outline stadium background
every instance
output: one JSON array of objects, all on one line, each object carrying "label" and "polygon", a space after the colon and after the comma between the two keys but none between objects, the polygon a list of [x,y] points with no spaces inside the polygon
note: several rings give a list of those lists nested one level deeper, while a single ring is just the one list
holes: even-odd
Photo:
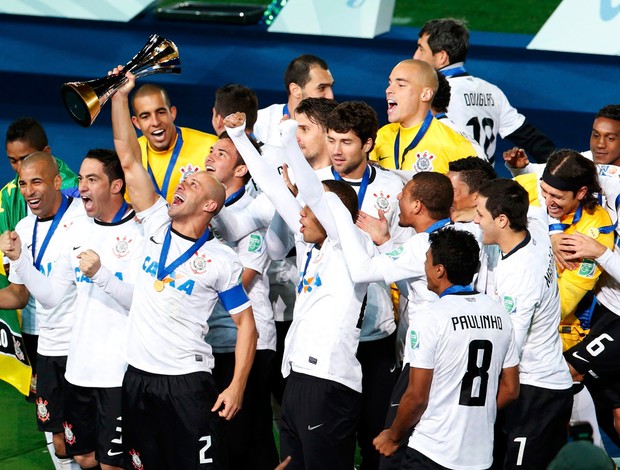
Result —
[{"label": "stadium background", "polygon": [[[385,88],[390,70],[398,61],[413,55],[419,27],[428,19],[449,16],[467,19],[472,32],[467,67],[469,71],[498,85],[518,109],[534,124],[550,136],[559,147],[587,150],[593,116],[601,106],[619,101],[620,83],[616,80],[619,64],[618,57],[527,50],[526,46],[558,4],[560,0],[534,0],[481,2],[477,0],[441,1],[396,0],[392,31],[371,40],[266,33],[265,25],[231,25],[163,20],[148,11],[126,24],[4,15],[0,15],[0,127],[3,133],[10,122],[19,116],[28,115],[38,118],[47,130],[53,153],[64,160],[76,171],[83,156],[89,148],[112,147],[109,106],[105,107],[92,127],[85,130],[73,122],[63,108],[59,92],[62,82],[100,78],[114,65],[126,63],[143,45],[150,34],[157,33],[174,41],[179,48],[183,70],[182,75],[158,75],[141,80],[162,83],[169,91],[173,104],[178,107],[177,124],[211,132],[211,111],[215,89],[225,83],[238,82],[251,87],[257,92],[261,106],[286,101],[282,77],[288,61],[303,53],[313,53],[327,60],[336,82],[334,90],[337,100],[362,99],[375,107],[382,123],[386,122]],[[0,382],[0,469],[52,469],[42,435],[36,431],[33,406],[4,382]],[[3,183],[13,177],[6,158],[0,158],[0,175]],[[511,145],[506,142],[499,142],[495,166],[505,176],[500,152]],[[266,1],[237,0],[236,3],[266,4]],[[613,455],[620,455],[617,449],[610,449]]]}]

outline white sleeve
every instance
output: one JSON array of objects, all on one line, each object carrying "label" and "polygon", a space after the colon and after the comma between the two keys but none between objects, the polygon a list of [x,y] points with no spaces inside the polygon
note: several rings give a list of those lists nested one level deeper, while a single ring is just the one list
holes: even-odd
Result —
[{"label": "white sleeve", "polygon": [[224,206],[217,216],[212,219],[212,225],[221,236],[228,242],[235,242],[255,231],[267,227],[274,215],[275,209],[271,202],[264,193],[260,193],[241,211],[230,211]]},{"label": "white sleeve", "polygon": [[275,167],[267,163],[250,141],[245,131],[245,125],[234,128],[226,128],[228,134],[241,155],[253,178],[270,200],[278,212],[282,217],[293,232],[296,233],[300,230],[299,214],[301,207],[299,203],[292,195]]},{"label": "white sleeve", "polygon": [[290,251],[295,245],[294,235],[293,234],[279,214],[276,213],[269,227],[265,236],[265,240],[268,254],[272,260],[280,260],[285,259]]},{"label": "white sleeve", "polygon": [[611,251],[608,248],[603,255],[602,255],[596,260],[601,267],[607,274],[615,279],[615,280],[620,281],[620,255]]},{"label": "white sleeve", "polygon": [[102,289],[107,294],[111,297],[124,309],[128,311],[130,309],[132,301],[134,289],[134,284],[128,282],[122,281],[112,273],[109,269],[102,265],[95,275],[91,279],[93,283]]},{"label": "white sleeve", "polygon": [[47,277],[34,267],[30,251],[23,249],[20,256],[17,260],[10,262],[10,273],[9,280],[17,284],[24,284],[31,294],[44,308],[49,309],[58,305],[64,297],[70,285],[73,284],[73,273],[69,262],[66,256],[60,256],[54,264],[50,278]]},{"label": "white sleeve", "polygon": [[[339,236],[335,220],[329,208],[325,199],[325,191],[321,182],[303,155],[296,139],[296,132],[298,124],[295,120],[289,119],[280,124],[281,139],[287,160],[295,176],[300,198],[311,208],[314,214],[325,230],[328,236],[334,241],[338,241]],[[348,218],[352,219],[349,212]]]},{"label": "white sleeve", "polygon": [[415,249],[411,240],[405,244],[400,246],[385,254],[377,254],[370,256],[364,246],[364,241],[368,236],[353,224],[349,212],[336,195],[327,192],[326,197],[334,219],[339,220],[337,227],[340,239],[340,243],[352,280],[357,283],[364,283],[384,281],[388,284],[400,280],[420,277],[424,275],[424,261],[427,250],[422,247]]}]

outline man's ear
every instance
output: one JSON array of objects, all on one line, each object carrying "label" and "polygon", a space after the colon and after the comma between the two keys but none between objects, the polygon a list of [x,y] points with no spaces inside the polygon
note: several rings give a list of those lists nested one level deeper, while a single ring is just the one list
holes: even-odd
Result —
[{"label": "man's ear", "polygon": [[62,183],[62,178],[59,174],[54,177],[54,189],[56,190],[60,190]]},{"label": "man's ear", "polygon": [[576,198],[580,201],[584,199],[587,194],[588,190],[589,189],[585,186],[582,186],[576,193]]},{"label": "man's ear", "polygon": [[434,93],[433,89],[429,87],[425,87],[422,91],[421,96],[421,101],[427,103],[433,102],[432,101],[434,94]]},{"label": "man's ear", "polygon": [[508,217],[504,214],[500,214],[496,219],[497,223],[498,223],[500,228],[503,229],[509,227],[510,223]]},{"label": "man's ear", "polygon": [[374,143],[372,138],[368,138],[366,142],[367,143],[364,143],[362,148],[365,153],[371,152],[370,151],[371,147],[372,149],[373,143]]},{"label": "man's ear", "polygon": [[134,126],[137,130],[140,130],[140,128],[137,117],[132,115],[131,118],[131,120]]},{"label": "man's ear", "polygon": [[245,164],[241,164],[241,165],[236,166],[234,170],[234,176],[240,178],[241,178],[245,177],[248,172],[248,168]]},{"label": "man's ear", "polygon": [[211,199],[208,199],[203,206],[203,211],[207,212],[208,213],[215,213],[218,209],[218,205],[216,201]]},{"label": "man's ear", "polygon": [[173,121],[173,123],[176,118],[177,112],[177,108],[175,106],[171,106],[170,109],[170,113]]},{"label": "man's ear", "polygon": [[112,181],[110,189],[112,194],[119,194],[123,186],[123,180],[119,178],[116,179]]},{"label": "man's ear", "polygon": [[440,264],[436,265],[434,265],[433,268],[435,271],[438,279],[440,279],[447,275],[444,265]]},{"label": "man's ear", "polygon": [[291,83],[290,85],[289,83],[289,94],[295,98],[297,100],[301,100],[302,98],[302,89],[299,85],[295,83]]}]

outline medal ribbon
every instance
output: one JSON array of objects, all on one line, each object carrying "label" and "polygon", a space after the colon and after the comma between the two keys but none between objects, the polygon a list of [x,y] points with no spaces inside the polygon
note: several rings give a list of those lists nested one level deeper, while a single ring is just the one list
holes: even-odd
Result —
[{"label": "medal ribbon", "polygon": [[113,218],[111,223],[115,223],[118,222],[122,219],[126,212],[128,208],[128,203],[124,200],[120,208]]},{"label": "medal ribbon", "polygon": [[[369,165],[366,165],[366,169],[363,176],[360,186],[358,194],[358,210],[361,210],[362,206],[370,179],[371,169]],[[343,179],[333,167],[331,169],[335,180],[340,181],[344,181],[351,185],[351,183]]]},{"label": "medal ribbon", "polygon": [[162,245],[157,271],[157,279],[161,281],[169,274],[175,270],[179,266],[190,258],[195,253],[199,250],[209,238],[211,234],[210,230],[206,229],[204,233],[183,253],[169,265],[166,268],[165,264],[168,254],[171,242],[171,226],[169,226]]},{"label": "medal ribbon", "polygon": [[400,128],[397,134],[394,144],[394,157],[395,169],[399,169],[404,161],[405,157],[407,153],[418,145],[428,130],[433,119],[433,113],[429,110],[421,126],[416,135],[409,145],[404,150],[400,161],[401,165],[399,165],[400,143]]},{"label": "medal ribbon", "polygon": [[180,128],[175,126],[177,133],[177,140],[170,159],[165,175],[162,188],[160,189],[149,163],[148,162],[148,150],[149,146],[147,141],[146,145],[147,163],[147,169],[155,188],[156,192],[166,200],[171,176],[183,145],[183,140]]},{"label": "medal ribbon", "polygon": [[424,231],[427,233],[431,233],[442,228],[451,222],[450,218],[446,218],[438,221],[433,224]]},{"label": "medal ribbon", "polygon": [[439,70],[439,72],[443,74],[446,78],[448,77],[452,77],[456,75],[460,75],[467,74],[467,73],[464,67],[460,66],[445,70]]},{"label": "medal ribbon", "polygon": [[456,285],[452,285],[452,286],[444,290],[439,296],[440,298],[444,296],[461,292],[466,293],[474,293],[474,292],[470,286]]},{"label": "medal ribbon", "polygon": [[69,203],[67,197],[62,196],[60,207],[54,216],[50,227],[44,239],[37,256],[35,257],[36,238],[39,219],[35,218],[35,224],[32,237],[31,253],[34,261],[34,265],[37,270],[40,268],[41,262],[48,245],[52,237],[68,207]]},{"label": "medal ribbon", "polygon": [[285,104],[283,108],[282,116],[289,115],[287,116],[291,117],[289,112],[288,105],[289,104]]},{"label": "medal ribbon", "polygon": [[228,206],[232,204],[242,197],[245,192],[245,186],[242,186],[241,188],[234,193],[228,197],[227,197],[225,201],[224,206]]}]

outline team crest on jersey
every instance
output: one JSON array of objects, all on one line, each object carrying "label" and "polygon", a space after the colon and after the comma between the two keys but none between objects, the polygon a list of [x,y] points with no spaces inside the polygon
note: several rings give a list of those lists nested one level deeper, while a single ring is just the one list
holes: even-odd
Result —
[{"label": "team crest on jersey", "polygon": [[504,296],[503,299],[503,304],[506,312],[510,314],[510,313],[514,313],[516,310],[516,301],[513,297],[509,296]]},{"label": "team crest on jersey", "polygon": [[42,422],[45,422],[49,420],[50,416],[50,414],[47,408],[48,400],[43,400],[42,396],[41,398],[40,396],[36,402],[36,410],[38,419]]},{"label": "team crest on jersey", "polygon": [[388,256],[394,260],[398,259],[403,252],[404,250],[405,249],[401,246],[386,254]]},{"label": "team crest on jersey", "polygon": [[24,362],[25,360],[25,356],[21,348],[21,344],[17,338],[13,336],[13,341],[14,345],[15,355],[20,361]]},{"label": "team crest on jersey", "polygon": [[419,349],[420,345],[420,337],[419,333],[411,329],[410,334],[410,346],[412,350],[416,350]]},{"label": "team crest on jersey", "polygon": [[129,453],[131,457],[132,465],[136,470],[141,470],[144,468],[140,458],[140,453],[132,449]]},{"label": "team crest on jersey", "polygon": [[584,259],[580,265],[578,273],[579,276],[584,277],[590,278],[594,276],[596,269],[596,265],[594,261],[589,259]]},{"label": "team crest on jersey", "polygon": [[311,292],[322,285],[322,282],[320,277],[318,274],[315,276],[302,279],[302,289],[304,293],[309,293]]},{"label": "team crest on jersey", "polygon": [[65,439],[67,443],[67,444],[72,445],[76,442],[76,438],[72,430],[72,425],[69,424],[65,421],[63,424]]},{"label": "team crest on jersey", "polygon": [[417,172],[433,171],[433,166],[432,161],[435,156],[427,151],[423,151],[425,152],[416,154],[416,160],[413,166],[414,170]]},{"label": "team crest on jersey", "polygon": [[181,175],[180,182],[182,182],[189,176],[201,170],[200,169],[199,167],[190,163],[185,166],[180,168]]},{"label": "team crest on jersey", "polygon": [[117,258],[121,258],[125,256],[129,253],[130,245],[132,241],[131,239],[128,240],[126,236],[121,238],[116,236],[116,243],[113,249],[113,253]]},{"label": "team crest on jersey", "polygon": [[376,198],[375,201],[375,208],[382,211],[386,213],[390,210],[390,200],[389,202],[390,195],[385,195],[382,190],[381,192],[380,190],[379,194],[374,194],[372,195]]},{"label": "team crest on jersey", "polygon": [[253,253],[259,253],[261,252],[262,244],[262,238],[260,235],[256,234],[251,234],[250,236],[248,248],[248,252]]},{"label": "team crest on jersey", "polygon": [[206,258],[206,254],[200,254],[196,253],[196,255],[191,259],[190,266],[194,274],[203,274],[207,269],[208,265],[212,260]]}]

